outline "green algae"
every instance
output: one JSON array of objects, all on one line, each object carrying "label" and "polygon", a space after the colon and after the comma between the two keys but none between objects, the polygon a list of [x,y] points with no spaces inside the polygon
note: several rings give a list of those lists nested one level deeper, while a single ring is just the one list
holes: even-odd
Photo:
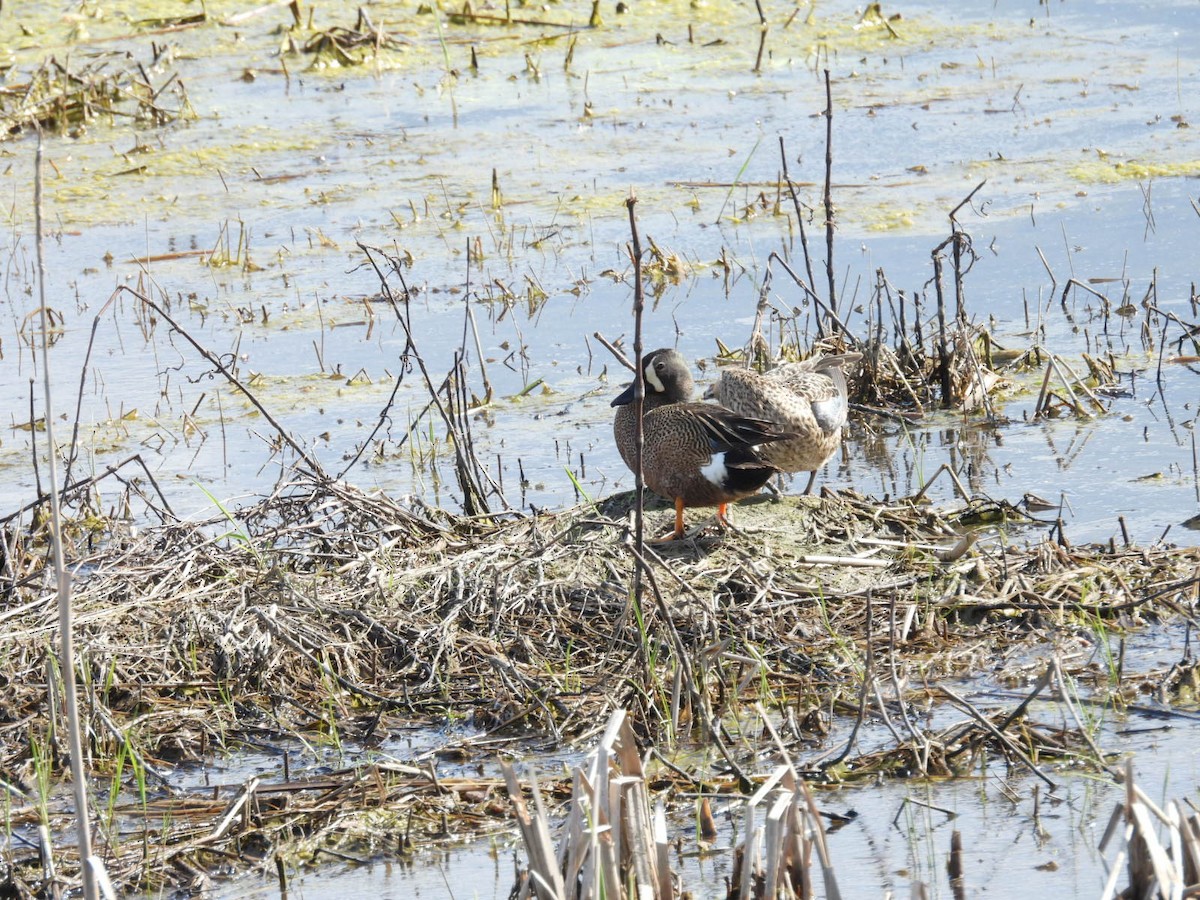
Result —
[{"label": "green algae", "polygon": [[1111,185],[1129,181],[1144,181],[1157,178],[1200,177],[1200,160],[1187,160],[1175,162],[1150,162],[1134,160],[1124,160],[1112,161],[1102,157],[1072,166],[1068,169],[1069,176],[1077,181],[1087,184],[1104,184]]},{"label": "green algae", "polygon": [[889,209],[882,206],[876,206],[870,216],[864,220],[864,225],[867,230],[873,232],[905,231],[911,229],[920,220],[920,214],[912,209]]},{"label": "green algae", "polygon": [[[345,79],[378,79],[394,68],[423,73],[412,84],[419,100],[432,88],[455,109],[461,104],[483,109],[506,92],[506,83],[535,85],[547,78],[638,75],[638,91],[620,103],[591,102],[575,110],[588,129],[613,128],[616,141],[582,156],[548,147],[545,166],[570,172],[603,170],[608,155],[641,152],[642,139],[621,140],[620,131],[636,120],[640,127],[670,127],[680,98],[704,112],[716,112],[736,94],[778,90],[749,76],[761,30],[753,12],[725,4],[669,0],[606,16],[602,25],[590,26],[591,3],[577,2],[513,8],[514,24],[476,19],[442,7],[446,22],[403,3],[372,4],[368,20],[355,21],[349,11],[313,7],[296,23],[284,6],[250,16],[236,3],[207,4],[205,21],[170,34],[176,66],[187,78],[243,73],[220,93],[242,93],[236,85],[260,83],[259,94],[291,80],[290,70],[304,71],[320,85],[332,86]],[[245,111],[212,108],[196,110],[201,121],[192,127],[164,129],[155,141],[134,140],[136,156],[111,149],[113,135],[129,131],[95,127],[73,143],[68,161],[52,146],[60,176],[50,183],[54,202],[71,209],[72,224],[123,222],[149,215],[166,220],[184,211],[193,218],[228,216],[229,177],[286,174],[305,177],[306,204],[355,203],[378,182],[380,175],[349,184],[332,184],[327,168],[308,161],[338,150],[339,137],[326,131],[245,119]],[[768,13],[763,74],[775,77],[798,71],[814,74],[822,54],[907,57],[939,46],[945,51],[1011,36],[993,24],[958,24],[872,5],[865,14],[813,4]],[[143,23],[192,13],[191,6],[126,2],[70,16],[33,18],[27,26],[49,45],[69,40],[69,29],[85,19],[88,39],[77,46],[133,49],[148,43]],[[385,176],[418,189],[424,198],[435,198],[458,173],[443,169],[438,160],[470,165],[456,133],[419,148],[418,165]],[[955,69],[980,70],[983,64],[975,58],[945,66],[956,87],[931,81],[901,103],[919,104],[979,89],[977,76],[963,80]],[[583,221],[595,211],[621,208],[628,186],[577,192],[570,211]],[[339,47],[369,26],[389,41],[344,59],[317,39],[337,34]],[[540,190],[540,179],[508,194],[512,201],[564,213],[560,192]],[[650,203],[663,209],[676,205],[677,189],[668,183],[640,184],[637,191]],[[914,216],[862,222],[867,230],[899,230],[920,220]],[[409,148],[396,138],[386,152],[370,154],[392,169]],[[269,207],[295,196],[263,190],[254,202]],[[711,156],[722,151],[701,132],[694,150]],[[857,103],[859,91],[837,92],[836,106]],[[449,186],[470,205],[470,185],[460,181]],[[472,76],[465,65],[468,49],[481,68]],[[693,194],[696,213],[711,205]],[[325,48],[316,54],[302,51],[315,41]],[[861,86],[870,93],[879,74]],[[198,63],[204,69],[199,75],[186,73]]]}]

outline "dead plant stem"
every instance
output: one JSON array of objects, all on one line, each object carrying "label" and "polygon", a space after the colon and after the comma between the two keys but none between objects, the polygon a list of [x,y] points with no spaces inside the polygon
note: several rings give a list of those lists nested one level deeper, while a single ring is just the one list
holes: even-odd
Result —
[{"label": "dead plant stem", "polygon": [[98,900],[97,868],[103,864],[92,856],[87,786],[77,699],[70,576],[65,565],[61,514],[58,493],[57,451],[54,438],[54,420],[49,362],[50,331],[46,295],[46,274],[42,212],[42,190],[43,141],[39,130],[36,154],[34,193],[36,247],[41,327],[41,353],[51,521],[51,542],[58,601],[60,661],[68,730],[68,744],[74,793],[76,834],[79,851],[83,896],[88,900]]},{"label": "dead plant stem", "polygon": [[106,313],[115,300],[115,293],[105,303],[93,318],[92,326],[87,349],[82,363],[80,367],[80,379],[79,388],[76,399],[76,407],[72,430],[71,442],[66,461],[64,473],[64,484],[70,484],[72,469],[78,455],[78,441],[82,412],[83,400],[88,372],[90,371],[90,362],[101,317]]},{"label": "dead plant stem", "polygon": [[634,270],[634,296],[633,305],[634,327],[634,381],[635,387],[633,408],[635,419],[634,471],[635,475],[634,538],[635,565],[634,588],[634,602],[641,608],[643,597],[643,571],[646,567],[643,559],[644,545],[644,484],[643,461],[644,439],[642,418],[645,400],[645,377],[643,369],[643,350],[642,319],[644,308],[644,299],[642,279],[642,253],[635,210],[637,198],[632,195],[626,200],[631,232],[631,253]]},{"label": "dead plant stem", "polygon": [[[47,491],[43,490],[40,469],[35,441],[31,441],[31,458],[36,494],[39,499],[39,504],[47,495]],[[36,435],[37,431],[35,395],[36,391],[35,380],[30,377],[29,388],[29,426],[31,435]],[[47,421],[47,430],[49,430],[49,422]],[[47,420],[49,415],[47,411]]]},{"label": "dead plant stem", "polygon": [[[824,76],[826,95],[826,145],[824,195],[823,199],[825,214],[826,248],[826,271],[828,282],[828,303],[831,323],[836,322],[837,302],[833,257],[835,224],[834,219],[834,210],[831,193],[832,185],[832,121],[833,113],[832,106],[830,72],[825,68]],[[818,318],[818,336],[824,336],[824,331]]]},{"label": "dead plant stem", "polygon": [[762,5],[761,0],[755,0],[755,4],[758,12],[760,27],[760,37],[756,59],[753,71],[755,74],[761,72],[762,60],[763,60],[769,27]]},{"label": "dead plant stem", "polygon": [[[944,685],[941,685],[938,690],[954,704],[978,722],[982,728],[988,732],[1010,753],[1017,759],[1032,773],[1042,780],[1053,790],[1057,790],[1057,783],[1044,774],[1022,749],[963,697]],[[1081,726],[1081,730],[1086,734],[1086,730]]]},{"label": "dead plant stem", "polygon": [[783,177],[788,188],[796,214],[801,246],[809,285],[815,284],[815,280],[811,257],[809,250],[802,206],[799,200],[795,185],[792,181],[788,172],[787,159],[783,136],[780,135],[780,147],[782,170]]},{"label": "dead plant stem", "polygon": [[[107,466],[103,471],[93,476],[65,485],[59,493],[60,497],[80,491],[84,488],[98,484],[103,479],[116,474],[119,470],[132,463],[138,464],[142,469],[142,473],[153,487],[163,505],[163,510],[172,518],[176,517],[160,486],[139,453],[117,463]],[[0,518],[0,525],[6,524],[30,509],[34,509],[46,501],[45,495],[39,495],[38,499],[25,504]]]},{"label": "dead plant stem", "polygon": [[466,277],[464,293],[465,316],[463,342],[463,351],[464,357],[466,352],[466,332],[469,326],[472,336],[485,392],[485,403],[490,403],[493,396],[493,389],[488,376],[485,357],[482,348],[478,329],[470,298],[471,294],[470,281],[471,264],[473,260],[471,241],[468,238],[466,249]]},{"label": "dead plant stem", "polygon": [[[461,434],[455,420],[455,414],[441,399],[441,391],[435,388],[424,359],[416,346],[409,317],[409,292],[397,263],[393,259],[392,267],[400,281],[403,294],[403,308],[397,300],[370,247],[360,242],[358,246],[364,253],[379,279],[381,289],[397,317],[406,337],[405,356],[416,361],[432,402],[436,407],[450,436],[455,455],[456,472],[463,496],[463,508],[468,516],[491,516],[483,487],[476,476],[482,467],[474,454],[469,433]],[[447,390],[448,400],[453,407],[454,390],[451,385]],[[458,369],[457,362],[450,375]]]},{"label": "dead plant stem", "polygon": [[596,331],[593,335],[617,360],[622,366],[631,371],[636,371],[635,364],[631,363],[622,351],[605,337],[601,332]]},{"label": "dead plant stem", "polygon": [[945,303],[942,278],[942,259],[940,254],[944,243],[933,251],[934,281],[937,300],[938,342],[938,373],[941,391],[943,408],[951,408],[954,404],[950,359],[946,326]]},{"label": "dead plant stem", "polygon": [[270,411],[236,375],[231,367],[227,367],[218,356],[204,346],[179,324],[170,315],[163,307],[148,297],[125,285],[120,285],[116,292],[126,292],[154,310],[175,331],[191,344],[204,359],[241,392],[275,430],[281,439],[291,448],[314,475],[320,478],[327,478],[322,467],[298,442],[273,415]]}]

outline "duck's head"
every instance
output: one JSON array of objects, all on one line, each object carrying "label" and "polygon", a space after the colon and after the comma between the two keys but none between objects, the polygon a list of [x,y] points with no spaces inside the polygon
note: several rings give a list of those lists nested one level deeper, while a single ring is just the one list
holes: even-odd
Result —
[{"label": "duck's head", "polygon": [[[670,348],[660,348],[643,357],[643,367],[646,401],[655,406],[669,403],[686,402],[692,399],[694,385],[689,366],[682,355]],[[633,403],[636,384],[635,380],[610,404],[615,407]]]}]

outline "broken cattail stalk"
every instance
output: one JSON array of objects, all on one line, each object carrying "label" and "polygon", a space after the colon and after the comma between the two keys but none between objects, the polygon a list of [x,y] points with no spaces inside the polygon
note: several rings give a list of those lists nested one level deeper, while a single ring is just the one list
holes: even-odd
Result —
[{"label": "broken cattail stalk", "polygon": [[938,341],[937,347],[938,357],[938,373],[943,408],[950,408],[954,403],[950,355],[946,327],[945,302],[942,279],[942,259],[940,254],[944,243],[934,249],[932,256],[934,269],[934,279],[937,301]]},{"label": "broken cattail stalk", "polygon": [[1034,420],[1041,418],[1048,414],[1048,406],[1050,397],[1049,390],[1049,383],[1054,371],[1052,357],[1047,363],[1038,397],[1034,409]]},{"label": "broken cattail stalk", "polygon": [[[1194,895],[1195,886],[1200,879],[1200,814],[1185,812],[1172,800],[1161,810],[1136,786],[1131,759],[1126,762],[1124,780],[1126,789],[1124,801],[1116,806],[1099,845],[1101,852],[1106,852],[1123,820],[1125,828],[1121,829],[1122,843],[1110,865],[1106,860],[1109,873],[1101,898],[1107,900],[1120,896],[1133,896],[1158,900]],[[1119,893],[1117,887],[1122,871],[1127,875],[1128,887]],[[1165,845],[1158,833],[1164,828],[1168,836]]]},{"label": "broken cattail stalk", "polygon": [[[623,710],[616,710],[597,746],[573,773],[572,797],[559,848],[552,847],[547,816],[535,776],[530,773],[529,790],[534,806],[532,813],[511,765],[502,765],[518,826],[528,854],[529,870],[518,877],[517,893],[545,900],[575,900],[582,897],[610,896],[635,900],[675,900],[677,896],[670,865],[666,810],[660,801],[651,809],[647,783],[629,719]],[[813,897],[810,870],[814,847],[821,861],[827,898],[841,898],[824,840],[821,817],[811,796],[790,765],[778,766],[746,802],[746,841],[739,847],[729,897],[739,900],[775,900],[777,896]],[[710,841],[717,835],[706,799],[701,804],[702,839]],[[766,811],[761,822],[756,821],[759,807]]]},{"label": "broken cattail stalk", "polygon": [[1085,418],[1091,418],[1091,415],[1079,400],[1074,390],[1071,382],[1063,370],[1056,355],[1050,354],[1050,364],[1058,376],[1066,391],[1070,399],[1070,404],[1074,412],[1078,415]]},{"label": "broken cattail stalk", "polygon": [[963,853],[961,832],[955,828],[951,836],[951,851],[947,866],[951,887],[955,900],[965,900],[966,895],[964,879]]}]

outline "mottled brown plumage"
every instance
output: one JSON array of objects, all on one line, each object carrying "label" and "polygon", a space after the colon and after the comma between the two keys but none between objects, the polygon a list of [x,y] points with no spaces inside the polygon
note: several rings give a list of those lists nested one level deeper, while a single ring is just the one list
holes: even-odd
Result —
[{"label": "mottled brown plumage", "polygon": [[[756,492],[778,469],[760,457],[759,446],[795,436],[778,430],[770,422],[738,415],[716,404],[690,402],[694,384],[686,361],[675,350],[661,349],[648,354],[643,361],[646,394],[643,403],[643,446],[642,469],[645,482],[650,489],[676,504],[675,538],[683,535],[683,509],[687,506],[718,506],[718,520],[724,522],[725,504]],[[632,471],[636,466],[636,421],[633,404],[636,381],[611,403],[617,408],[613,431],[621,456]]]},{"label": "mottled brown plumage", "polygon": [[764,460],[787,472],[811,472],[806,492],[811,489],[816,473],[840,446],[842,428],[847,421],[848,406],[847,387],[842,367],[862,359],[860,353],[845,353],[806,360],[781,366],[761,375],[751,370],[731,367],[722,371],[718,381],[705,393],[738,414],[761,418],[795,434],[793,438],[764,446],[761,454]]}]

